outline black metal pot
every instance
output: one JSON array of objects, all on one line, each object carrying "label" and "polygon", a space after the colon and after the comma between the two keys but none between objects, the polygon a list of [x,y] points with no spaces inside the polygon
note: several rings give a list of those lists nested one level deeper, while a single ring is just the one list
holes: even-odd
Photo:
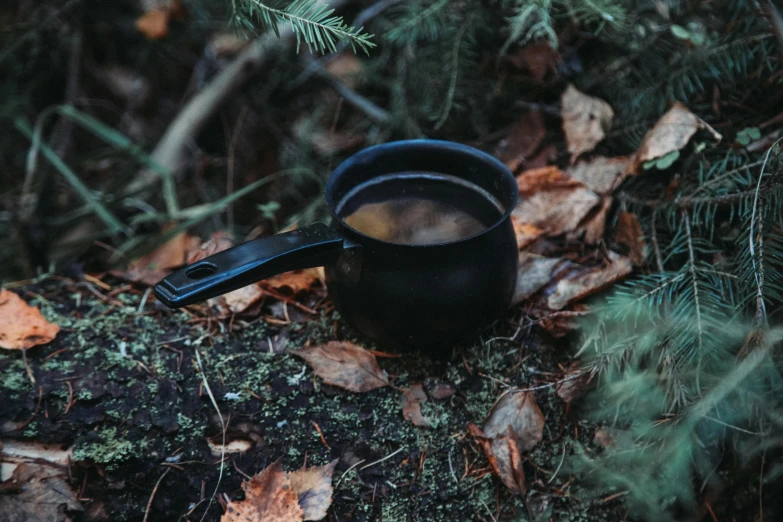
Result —
[{"label": "black metal pot", "polygon": [[[180,307],[220,295],[285,271],[324,265],[330,297],[346,321],[383,345],[401,349],[417,348],[432,354],[475,333],[478,329],[499,318],[510,302],[517,277],[518,251],[510,215],[518,199],[517,184],[511,172],[495,158],[474,148],[451,142],[431,140],[410,140],[393,142],[364,149],[341,164],[332,174],[326,188],[326,201],[334,219],[331,227],[318,223],[301,229],[248,242],[206,258],[166,277],[155,288],[155,296],[169,307]],[[466,180],[492,195],[502,205],[504,212],[496,222],[480,233],[454,242],[428,245],[404,245],[386,242],[361,233],[345,224],[336,213],[336,207],[351,189],[375,177],[406,171],[442,172]]]}]

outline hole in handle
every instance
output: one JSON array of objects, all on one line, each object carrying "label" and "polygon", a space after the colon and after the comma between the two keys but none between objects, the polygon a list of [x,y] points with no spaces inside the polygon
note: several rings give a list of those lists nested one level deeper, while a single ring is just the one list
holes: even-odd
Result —
[{"label": "hole in handle", "polygon": [[202,279],[209,276],[213,275],[217,272],[217,268],[215,265],[207,263],[203,263],[187,268],[184,274],[189,278],[195,280]]}]

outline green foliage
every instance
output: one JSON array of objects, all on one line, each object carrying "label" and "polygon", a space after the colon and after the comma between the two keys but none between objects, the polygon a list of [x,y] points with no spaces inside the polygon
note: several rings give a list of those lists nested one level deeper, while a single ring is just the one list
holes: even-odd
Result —
[{"label": "green foliage", "polygon": [[269,0],[265,2],[258,0],[233,0],[234,21],[237,26],[252,30],[256,24],[265,30],[272,30],[279,37],[279,25],[287,24],[296,35],[298,47],[304,41],[308,48],[317,50],[323,53],[328,51],[335,52],[337,42],[348,42],[355,52],[357,48],[369,54],[369,50],[376,46],[371,41],[372,36],[345,23],[342,17],[333,15],[334,10],[312,0]]}]

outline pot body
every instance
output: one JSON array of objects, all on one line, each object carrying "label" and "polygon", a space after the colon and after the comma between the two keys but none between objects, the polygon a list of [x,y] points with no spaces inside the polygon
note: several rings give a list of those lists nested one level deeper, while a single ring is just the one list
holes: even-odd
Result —
[{"label": "pot body", "polygon": [[[348,249],[337,263],[325,267],[329,294],[336,307],[347,321],[381,344],[401,349],[420,349],[431,353],[464,339],[501,316],[512,298],[518,270],[518,250],[510,214],[516,204],[517,186],[512,174],[497,160],[475,149],[452,143],[429,140],[409,140],[367,148],[340,165],[329,180],[326,197],[333,214],[332,227],[349,242],[362,246],[354,250]],[[355,186],[376,176],[410,170],[435,171],[461,177],[481,187],[502,203],[506,210],[497,222],[478,235],[451,243],[432,245],[401,245],[384,242],[362,234],[346,225],[334,211],[342,196]]]}]

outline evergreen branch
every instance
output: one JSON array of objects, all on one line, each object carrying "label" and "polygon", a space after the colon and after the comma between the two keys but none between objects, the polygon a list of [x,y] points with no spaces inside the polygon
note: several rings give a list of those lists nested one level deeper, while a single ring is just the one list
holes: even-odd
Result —
[{"label": "evergreen branch", "polygon": [[702,321],[702,314],[701,303],[696,272],[696,263],[694,251],[690,219],[687,211],[683,211],[685,229],[688,246],[688,264],[693,286],[693,299],[695,306],[695,317],[697,328],[697,346],[699,351],[696,374],[696,388],[698,393],[701,394],[700,381],[703,346],[703,339],[704,335]]},{"label": "evergreen branch", "polygon": [[405,14],[412,15],[386,33],[386,37],[393,42],[400,44],[409,44],[414,42],[423,37],[431,41],[437,39],[444,24],[439,23],[445,7],[449,4],[449,0],[439,0],[426,8],[418,10],[421,6],[421,2],[416,2],[403,6],[408,12]]},{"label": "evergreen branch", "polygon": [[[363,28],[356,29],[352,26],[348,26],[340,16],[331,16],[334,10],[325,5],[313,0],[295,0],[283,8],[278,8],[258,0],[238,0],[247,3],[253,8],[248,9],[249,14],[255,14],[258,22],[263,28],[271,28],[279,38],[279,31],[277,24],[288,23],[297,38],[297,53],[303,39],[310,50],[314,48],[323,53],[327,51],[336,52],[336,42],[349,42],[355,53],[357,46],[369,55],[369,49],[376,46],[371,41],[372,36],[363,32]],[[234,0],[235,18],[239,18],[236,7],[236,0]]]},{"label": "evergreen branch", "polygon": [[456,88],[459,71],[459,52],[462,41],[466,31],[471,24],[469,19],[459,30],[455,40],[452,52],[452,71],[444,109],[439,119],[434,126],[434,130],[439,130],[448,118],[452,107]]}]

